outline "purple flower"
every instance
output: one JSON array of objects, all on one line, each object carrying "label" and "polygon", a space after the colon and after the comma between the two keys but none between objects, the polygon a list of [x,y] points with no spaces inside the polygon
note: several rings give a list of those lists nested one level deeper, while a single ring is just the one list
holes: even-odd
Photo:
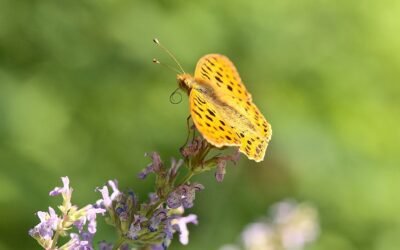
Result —
[{"label": "purple flower", "polygon": [[51,240],[53,236],[54,231],[57,229],[57,226],[60,221],[60,220],[55,212],[53,208],[49,207],[49,213],[40,211],[37,214],[40,220],[40,223],[30,230],[29,231],[30,236],[31,236],[37,239]]},{"label": "purple flower", "polygon": [[194,140],[185,147],[181,149],[181,153],[185,158],[197,155],[203,147],[204,148],[207,144],[207,142],[200,137],[196,137]]},{"label": "purple flower", "polygon": [[187,226],[188,223],[198,224],[197,216],[193,214],[191,214],[185,217],[182,217],[172,220],[172,224],[174,229],[180,233],[179,240],[183,245],[187,245],[189,241],[188,236],[189,236],[189,232]]},{"label": "purple flower", "polygon": [[159,200],[159,198],[157,194],[153,192],[154,193],[149,193],[149,205],[153,205],[157,203]]},{"label": "purple flower", "polygon": [[167,218],[167,210],[162,208],[161,208],[157,210],[156,210],[150,220],[149,226],[149,230],[152,232],[156,232],[159,225],[161,222],[166,220]]},{"label": "purple flower", "polygon": [[[101,241],[99,244],[99,250],[112,250],[113,248],[113,244],[109,243],[105,241]],[[131,246],[130,248],[129,244],[122,244],[122,246],[120,246],[119,250],[131,250]]]},{"label": "purple flower", "polygon": [[101,241],[99,244],[99,250],[112,250],[113,246],[114,245],[105,241]]},{"label": "purple flower", "polygon": [[71,198],[73,189],[69,187],[69,179],[67,176],[61,178],[63,183],[63,187],[57,187],[50,191],[49,194],[51,196],[56,196],[61,194],[63,198],[63,204],[60,208],[63,213],[65,213],[70,209],[72,205],[71,202]]},{"label": "purple flower", "polygon": [[151,246],[151,250],[165,250],[168,248],[163,244],[159,244],[161,245],[153,245]]},{"label": "purple flower", "polygon": [[51,190],[49,194],[50,196],[54,196],[62,194],[64,196],[71,197],[72,190],[69,186],[69,178],[66,176],[61,178],[63,183],[63,187],[56,187],[52,190]]},{"label": "purple flower", "polygon": [[121,222],[124,221],[122,222],[128,221],[129,217],[129,211],[126,205],[121,204],[115,208],[115,211]]},{"label": "purple flower", "polygon": [[168,217],[166,221],[164,226],[164,230],[166,241],[168,241],[172,239],[173,238],[173,234],[175,231],[172,225],[172,220],[173,220],[178,216],[170,216],[172,217]]},{"label": "purple flower", "polygon": [[172,192],[169,195],[167,199],[167,205],[171,208],[177,208],[181,206],[185,208],[189,208],[193,206],[193,202],[195,198],[195,192],[198,191],[205,189],[203,185],[196,183],[192,183],[194,184],[184,184],[178,187]]},{"label": "purple flower", "polygon": [[148,220],[147,219],[147,218],[143,216],[139,215],[134,215],[134,220],[130,226],[129,230],[127,234],[127,237],[131,239],[136,240],[138,237],[138,233],[141,229],[141,223]]},{"label": "purple flower", "polygon": [[88,205],[77,212],[78,214],[82,214],[73,224],[78,230],[80,234],[83,230],[84,224],[85,226],[88,221],[88,232],[92,234],[96,234],[96,226],[97,224],[96,219],[96,215],[99,213],[103,214],[107,211],[106,210],[101,208],[95,208],[91,205]]},{"label": "purple flower", "polygon": [[96,202],[96,205],[100,207],[111,208],[112,202],[117,196],[121,193],[118,188],[118,184],[116,180],[113,181],[109,179],[108,184],[112,189],[113,192],[110,197],[108,188],[106,185],[101,188],[97,188],[96,190],[101,192],[102,198]]},{"label": "purple flower", "polygon": [[167,202],[168,207],[173,208],[177,208],[181,206],[182,204],[182,196],[180,190],[176,190],[176,191],[170,193],[168,197],[166,202]]},{"label": "purple flower", "polygon": [[220,157],[217,157],[217,164],[216,168],[215,177],[218,182],[222,182],[224,178],[224,176],[226,172],[226,167],[227,161],[232,161],[235,165],[240,158],[240,152],[238,151],[237,150],[234,154]]},{"label": "purple flower", "polygon": [[88,232],[92,234],[95,234],[96,232],[96,224],[97,226],[96,218],[97,214],[101,213],[104,217],[104,212],[105,214],[106,210],[101,208],[96,208],[90,207],[87,211],[86,217],[89,223],[88,224]]},{"label": "purple flower", "polygon": [[71,233],[70,236],[71,240],[67,244],[66,243],[67,247],[66,249],[73,250],[92,250],[94,249],[92,245],[93,237],[93,235],[89,233],[82,233],[81,235],[73,233]]},{"label": "purple flower", "polygon": [[[138,174],[138,177],[141,179],[145,179],[149,173],[156,173],[160,172],[163,167],[163,165],[159,154],[155,152],[152,152],[150,156],[152,160],[152,163],[151,163],[144,169]],[[148,154],[144,155],[147,156],[147,155]]]},{"label": "purple flower", "polygon": [[171,161],[171,166],[168,171],[168,175],[170,179],[174,179],[176,176],[179,169],[182,165],[185,162],[181,159],[178,161],[177,162],[175,158],[172,158]]},{"label": "purple flower", "polygon": [[218,182],[222,182],[224,178],[225,172],[226,174],[226,168],[225,170],[226,165],[226,161],[224,160],[220,160],[222,161],[218,161],[215,174],[215,177]]}]

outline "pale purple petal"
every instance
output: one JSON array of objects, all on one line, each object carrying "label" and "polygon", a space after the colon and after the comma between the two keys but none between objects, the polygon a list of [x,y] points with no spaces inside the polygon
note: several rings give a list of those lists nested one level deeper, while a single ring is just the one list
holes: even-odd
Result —
[{"label": "pale purple petal", "polygon": [[119,189],[118,188],[118,182],[115,180],[110,180],[109,179],[108,184],[112,189],[111,200],[113,200],[121,193]]},{"label": "pale purple petal", "polygon": [[192,214],[190,214],[190,215],[176,219],[172,222],[172,224],[177,225],[180,233],[179,240],[182,243],[180,244],[187,245],[189,241],[188,235],[189,237],[189,232],[187,226],[188,223],[198,224],[197,217],[196,215]]},{"label": "pale purple petal", "polygon": [[71,241],[66,244],[68,244],[68,248],[66,249],[73,250],[93,250],[92,241],[93,236],[91,234],[87,233],[85,233],[81,235],[82,239],[80,239],[80,235],[73,233],[70,234]]},{"label": "pale purple petal", "polygon": [[109,194],[109,190],[107,186],[108,185],[106,185],[101,188],[97,188],[96,191],[98,191],[101,193],[102,197],[103,198],[97,201],[96,200],[96,205],[100,207],[110,208],[112,204],[112,201],[121,193],[118,188],[117,186],[117,182],[115,179],[114,181],[110,180],[109,179],[108,184],[112,190],[113,191],[111,195]]},{"label": "pale purple petal", "polygon": [[53,208],[49,207],[49,213],[40,211],[37,214],[40,220],[40,223],[33,228],[34,229],[29,230],[29,234],[33,237],[38,237],[43,239],[48,240],[52,238],[55,230],[56,230],[60,219],[58,217]]},{"label": "pale purple petal", "polygon": [[97,227],[96,216],[99,212],[100,213],[104,215],[105,211],[104,209],[98,208],[92,208],[88,210],[87,218],[89,222],[88,225],[88,229],[89,233],[94,234],[96,233],[96,225]]},{"label": "pale purple petal", "polygon": [[107,186],[103,186],[100,190],[100,188],[96,189],[101,193],[102,197],[103,198],[99,200],[95,203],[100,206],[105,206],[103,207],[107,208],[111,207],[112,201],[109,195],[109,191]]},{"label": "pale purple petal", "polygon": [[81,218],[77,220],[73,223],[76,228],[78,229],[79,233],[81,233],[83,229],[84,225],[85,225],[87,220],[85,216],[82,216]]},{"label": "pale purple petal", "polygon": [[70,196],[71,191],[69,187],[69,178],[66,176],[61,178],[63,183],[63,187],[56,187],[52,190],[50,191],[49,195],[52,196],[60,195],[60,194],[71,197]]}]

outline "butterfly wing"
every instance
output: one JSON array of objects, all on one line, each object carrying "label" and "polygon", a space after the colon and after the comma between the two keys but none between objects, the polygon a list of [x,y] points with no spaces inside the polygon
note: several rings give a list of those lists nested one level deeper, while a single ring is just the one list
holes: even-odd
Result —
[{"label": "butterfly wing", "polygon": [[246,89],[233,63],[226,56],[215,54],[211,54],[205,56],[200,59],[196,67],[195,74],[195,78],[199,83],[203,82],[203,85],[208,85],[212,91],[201,91],[201,88],[192,88],[190,95],[190,107],[193,120],[200,133],[212,144],[218,147],[225,146],[239,146],[239,151],[243,153],[250,159],[257,161],[262,161],[272,134],[271,126],[266,120],[251,99],[251,95]]},{"label": "butterfly wing", "polygon": [[[189,99],[191,115],[195,125],[198,130],[208,142],[217,147],[228,146],[238,146],[240,152],[244,153],[248,158],[258,162],[263,160],[271,134],[271,128],[259,112],[257,116],[257,120],[249,118],[251,112],[247,112],[241,113],[241,110],[236,108],[232,105],[225,105],[221,104],[220,100],[216,99],[212,96],[197,89],[193,88],[190,93]],[[248,108],[252,108],[258,112],[257,106],[253,105]],[[263,126],[262,130],[257,126]]]},{"label": "butterfly wing", "polygon": [[239,99],[246,100],[251,100],[251,96],[244,85],[234,65],[226,56],[218,54],[209,54],[202,57],[198,62],[195,71],[194,77],[199,78],[203,80],[208,81],[212,84],[215,89],[222,93],[226,93],[228,95],[234,96]]},{"label": "butterfly wing", "polygon": [[209,96],[196,89],[192,89],[189,97],[191,117],[195,125],[198,130],[208,142],[217,147],[230,146],[240,146],[240,139],[234,129],[234,127],[230,126],[228,118],[226,120],[224,113],[226,112],[222,106],[216,104]]}]

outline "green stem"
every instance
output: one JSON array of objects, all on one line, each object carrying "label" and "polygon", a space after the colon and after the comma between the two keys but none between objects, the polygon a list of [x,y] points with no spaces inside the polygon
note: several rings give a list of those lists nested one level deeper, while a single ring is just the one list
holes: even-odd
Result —
[{"label": "green stem", "polygon": [[185,177],[181,183],[181,185],[186,183],[195,175],[191,170],[186,177]]},{"label": "green stem", "polygon": [[125,240],[121,235],[118,240],[116,242],[113,247],[113,250],[118,250],[122,245],[125,241]]},{"label": "green stem", "polygon": [[52,240],[52,243],[50,249],[55,249],[58,239],[60,235],[60,230],[56,230],[56,231]]}]

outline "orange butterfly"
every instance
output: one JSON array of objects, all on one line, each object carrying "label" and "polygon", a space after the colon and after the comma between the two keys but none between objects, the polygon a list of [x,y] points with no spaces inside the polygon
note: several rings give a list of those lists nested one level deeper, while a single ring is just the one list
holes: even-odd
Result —
[{"label": "orange butterfly", "polygon": [[[253,102],[251,95],[246,89],[233,63],[225,56],[218,54],[210,54],[202,57],[198,62],[195,70],[194,77],[186,73],[177,75],[179,87],[187,92],[189,96],[190,110],[191,116],[197,129],[208,142],[216,147],[231,146],[235,146],[239,147],[239,151],[243,153],[250,159],[259,162],[264,159],[265,153],[272,134],[271,126],[267,121]],[[177,60],[172,56],[175,61]]]}]

